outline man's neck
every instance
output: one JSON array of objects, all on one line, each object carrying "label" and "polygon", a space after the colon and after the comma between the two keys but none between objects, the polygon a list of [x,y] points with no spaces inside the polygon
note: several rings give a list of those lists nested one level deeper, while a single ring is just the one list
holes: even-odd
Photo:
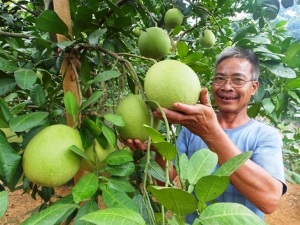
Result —
[{"label": "man's neck", "polygon": [[250,119],[247,113],[232,114],[226,113],[227,114],[221,113],[218,114],[218,119],[220,126],[224,129],[232,129],[238,127],[247,123]]}]

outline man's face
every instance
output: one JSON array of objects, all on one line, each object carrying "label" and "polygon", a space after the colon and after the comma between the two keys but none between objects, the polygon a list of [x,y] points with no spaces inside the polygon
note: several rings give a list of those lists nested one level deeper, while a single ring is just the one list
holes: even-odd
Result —
[{"label": "man's face", "polygon": [[[251,96],[255,94],[259,86],[258,81],[252,81],[252,66],[248,60],[240,58],[229,58],[220,62],[215,71],[215,76],[216,82],[213,82],[212,88],[213,94],[214,99],[218,107],[220,112],[231,113],[239,113],[243,111],[246,112],[247,106],[250,100]],[[225,83],[222,86],[218,81],[226,79]],[[244,83],[244,85],[238,85],[236,88],[234,83],[238,84],[240,83]]]}]

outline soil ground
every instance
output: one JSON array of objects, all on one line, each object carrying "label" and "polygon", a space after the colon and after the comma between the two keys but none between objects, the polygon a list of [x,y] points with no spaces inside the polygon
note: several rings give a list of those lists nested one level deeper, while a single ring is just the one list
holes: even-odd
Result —
[{"label": "soil ground", "polygon": [[[279,207],[273,214],[267,215],[265,219],[268,225],[300,225],[300,186],[295,184],[288,184],[288,189],[287,193],[283,196]],[[8,209],[3,217],[0,222],[0,225],[18,225],[24,220],[29,217],[42,202],[42,199],[33,200],[29,194],[23,194],[22,191],[9,192],[9,204]],[[59,195],[64,196],[70,193],[72,187],[66,185],[56,189],[56,194]]]}]

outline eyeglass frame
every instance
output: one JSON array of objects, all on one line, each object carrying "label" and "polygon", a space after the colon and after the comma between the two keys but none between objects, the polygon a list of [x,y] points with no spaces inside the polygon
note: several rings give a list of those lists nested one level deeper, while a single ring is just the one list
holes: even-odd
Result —
[{"label": "eyeglass frame", "polygon": [[[212,81],[212,84],[216,86],[220,86],[220,87],[224,85],[225,83],[226,85],[226,81],[229,80],[232,87],[237,88],[241,88],[245,86],[246,84],[247,83],[251,81],[258,81],[255,79],[246,80],[239,78],[237,78],[244,81],[244,84],[239,86],[240,85],[236,86],[237,85],[232,82],[232,78],[229,78],[224,76],[218,75],[214,77]],[[222,78],[226,77],[225,78],[223,83],[221,84],[216,84],[215,82],[215,78],[216,78],[220,77],[218,78],[222,77]]]}]

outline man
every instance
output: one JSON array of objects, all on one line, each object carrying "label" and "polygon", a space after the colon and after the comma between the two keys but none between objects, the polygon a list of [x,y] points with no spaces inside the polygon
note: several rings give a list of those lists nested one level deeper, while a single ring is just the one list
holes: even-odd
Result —
[{"label": "man", "polygon": [[[217,58],[215,68],[215,74],[213,79],[212,88],[213,97],[218,109],[216,113],[211,106],[207,90],[205,87],[200,94],[200,103],[195,105],[187,105],[180,103],[174,103],[175,111],[164,109],[169,122],[175,124],[181,124],[183,128],[177,140],[177,148],[181,154],[187,154],[189,158],[196,151],[203,148],[208,148],[218,155],[219,166],[242,152],[253,151],[251,159],[246,162],[235,172],[230,177],[231,183],[227,190],[217,199],[220,202],[236,202],[244,205],[250,209],[260,217],[264,218],[264,213],[268,214],[273,212],[277,207],[281,197],[286,191],[282,158],[282,142],[280,133],[273,127],[263,124],[251,118],[247,115],[247,107],[251,97],[257,92],[259,85],[258,81],[259,73],[259,60],[253,51],[237,47],[231,47],[224,50]],[[128,140],[127,144],[133,149],[137,147],[141,149],[142,145],[139,140]],[[187,217],[187,222],[191,224],[197,215],[194,214]],[[157,110],[153,114],[158,118],[162,118],[161,111]]]}]

